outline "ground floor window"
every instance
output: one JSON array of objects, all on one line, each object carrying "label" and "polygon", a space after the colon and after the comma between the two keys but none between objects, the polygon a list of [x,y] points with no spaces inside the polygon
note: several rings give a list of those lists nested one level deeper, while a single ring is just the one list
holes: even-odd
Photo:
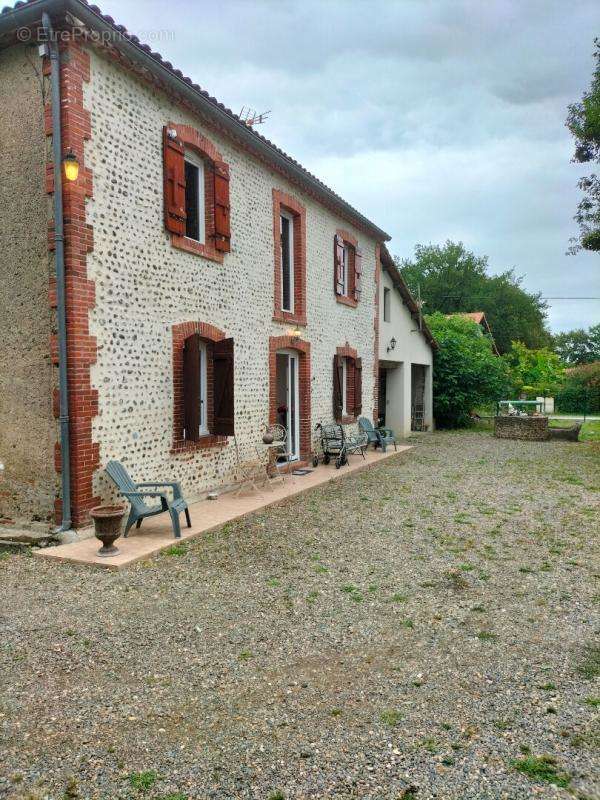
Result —
[{"label": "ground floor window", "polygon": [[217,444],[226,437],[234,435],[234,339],[224,337],[223,332],[213,326],[202,323],[191,322],[177,325],[173,327],[174,451]]},{"label": "ground floor window", "polygon": [[349,422],[357,418],[362,412],[362,361],[357,355],[356,351],[348,347],[338,349],[333,361],[333,411],[335,420],[341,422]]}]

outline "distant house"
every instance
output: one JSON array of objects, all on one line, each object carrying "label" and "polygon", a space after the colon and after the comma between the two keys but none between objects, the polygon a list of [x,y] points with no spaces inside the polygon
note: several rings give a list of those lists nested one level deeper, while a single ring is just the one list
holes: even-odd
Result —
[{"label": "distant house", "polygon": [[493,349],[496,355],[499,355],[492,332],[484,312],[482,311],[477,311],[473,312],[459,312],[446,315],[447,317],[458,316],[469,319],[479,325],[483,333],[489,336],[491,340]]}]

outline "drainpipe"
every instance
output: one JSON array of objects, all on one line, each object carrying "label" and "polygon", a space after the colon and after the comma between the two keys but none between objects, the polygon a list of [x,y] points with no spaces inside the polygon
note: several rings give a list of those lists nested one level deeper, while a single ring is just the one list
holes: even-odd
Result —
[{"label": "drainpipe", "polygon": [[49,50],[51,69],[51,95],[54,196],[54,230],[57,307],[59,370],[61,469],[62,497],[62,521],[56,532],[65,532],[71,530],[71,496],[69,418],[68,399],[67,350],[66,306],[62,180],[62,137],[60,111],[61,107],[60,84],[60,61],[58,45],[54,37],[51,22],[47,12],[42,13],[42,22]]}]

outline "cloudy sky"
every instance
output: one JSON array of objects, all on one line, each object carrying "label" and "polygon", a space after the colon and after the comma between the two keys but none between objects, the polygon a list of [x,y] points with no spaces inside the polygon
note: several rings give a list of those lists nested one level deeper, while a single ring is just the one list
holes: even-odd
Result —
[{"label": "cloudy sky", "polygon": [[[572,218],[578,199],[577,178],[586,171],[571,163],[572,141],[564,123],[568,103],[578,100],[591,81],[593,38],[600,34],[600,9],[597,0],[222,0],[214,3],[179,0],[99,0],[103,10],[151,45],[237,113],[243,105],[273,113],[260,130],[393,236],[390,250],[401,257],[410,256],[416,243],[442,243],[447,239],[460,240],[477,254],[487,254],[493,273],[512,267],[524,278],[524,287],[548,297],[600,296],[600,256],[591,254],[565,255],[569,240],[577,231]],[[554,331],[600,323],[600,301],[572,302],[551,300],[549,320]]]}]

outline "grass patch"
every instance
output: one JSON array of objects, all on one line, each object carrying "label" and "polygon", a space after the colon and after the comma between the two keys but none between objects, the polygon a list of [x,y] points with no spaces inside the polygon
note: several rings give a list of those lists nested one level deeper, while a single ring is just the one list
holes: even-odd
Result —
[{"label": "grass patch", "polygon": [[400,722],[402,718],[402,714],[395,710],[385,710],[380,715],[380,721],[389,726],[392,727],[396,725]]},{"label": "grass patch", "polygon": [[550,756],[535,756],[531,755],[521,759],[515,759],[510,762],[511,766],[529,777],[532,781],[550,783],[562,788],[566,788],[570,785],[571,778],[569,774],[560,770],[557,766],[556,759]]},{"label": "grass patch", "polygon": [[245,662],[251,659],[253,656],[252,652],[247,650],[245,650],[240,652],[238,656],[238,660],[241,662]]},{"label": "grass patch", "polygon": [[584,646],[582,659],[581,660],[577,667],[578,673],[583,677],[590,680],[600,676],[600,645],[588,643]]},{"label": "grass patch", "polygon": [[498,638],[497,635],[489,631],[484,631],[477,632],[477,638],[482,641],[494,641]]},{"label": "grass patch", "polygon": [[184,555],[187,551],[187,546],[184,544],[174,544],[162,551],[164,556],[180,556]]},{"label": "grass patch", "polygon": [[158,778],[157,773],[153,770],[130,774],[129,781],[130,786],[140,792],[148,792],[154,785]]}]

